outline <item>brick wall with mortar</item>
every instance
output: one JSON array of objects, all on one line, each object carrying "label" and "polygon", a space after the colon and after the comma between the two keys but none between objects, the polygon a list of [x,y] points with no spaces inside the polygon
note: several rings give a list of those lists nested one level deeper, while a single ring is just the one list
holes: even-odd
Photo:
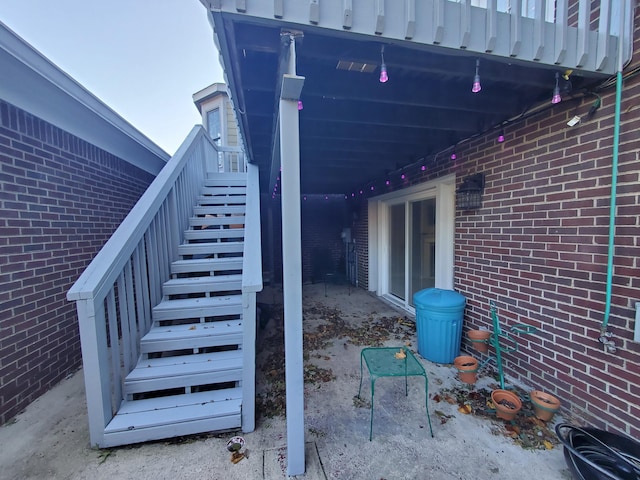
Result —
[{"label": "brick wall with mortar", "polygon": [[[622,106],[613,283],[609,329],[618,348],[615,353],[606,353],[598,339],[605,309],[609,214],[611,190],[615,87],[601,91],[602,106],[590,120],[586,116],[596,97],[576,99],[565,98],[563,102],[527,119],[505,127],[506,142],[496,143],[497,131],[457,146],[457,161],[440,160],[423,172],[418,165],[407,173],[407,181],[394,180],[388,189],[396,190],[450,173],[456,173],[458,186],[466,176],[481,171],[487,176],[482,208],[474,212],[456,211],[455,250],[455,288],[468,298],[464,328],[491,328],[489,300],[496,301],[502,330],[520,322],[539,328],[535,335],[518,335],[519,352],[503,354],[505,373],[520,382],[556,395],[563,403],[564,414],[572,421],[640,437],[640,344],[633,342],[635,302],[640,301],[640,148],[637,133],[640,128],[640,75],[625,80]],[[640,41],[640,9],[634,22],[634,64],[639,65]],[[366,242],[366,208],[356,229]],[[577,114],[584,120],[574,127],[567,127],[567,121]],[[462,348],[478,356],[466,339]]]},{"label": "brick wall with mortar", "polygon": [[66,300],[66,292],[123,219],[152,180],[153,176],[7,103],[0,102],[0,425],[9,420],[36,398],[81,365],[81,356],[75,305]]},{"label": "brick wall with mortar", "polygon": [[[347,214],[344,199],[333,196],[326,200],[321,196],[314,195],[301,202],[301,223],[302,273],[303,283],[310,283],[322,281],[321,274],[325,272],[344,273],[344,244],[341,237],[342,229],[348,226]],[[263,264],[268,268],[272,263],[274,267],[274,283],[282,283],[282,225],[280,196],[275,199],[270,198],[262,200],[266,202],[262,219],[263,229]],[[273,213],[273,249],[270,248],[268,225],[268,209],[270,205]]]},{"label": "brick wall with mortar", "polygon": [[352,234],[355,242],[358,262],[357,268],[358,286],[368,290],[369,281],[368,276],[368,213],[368,206],[366,201],[358,199],[354,201],[350,202],[350,209],[356,212],[352,228]]},{"label": "brick wall with mortar", "polygon": [[323,281],[322,274],[327,273],[345,274],[345,251],[343,239],[341,238],[342,230],[347,226],[345,204],[342,198],[331,197],[325,200],[322,196],[308,196],[302,203],[302,248],[303,282],[311,282],[315,283]]}]

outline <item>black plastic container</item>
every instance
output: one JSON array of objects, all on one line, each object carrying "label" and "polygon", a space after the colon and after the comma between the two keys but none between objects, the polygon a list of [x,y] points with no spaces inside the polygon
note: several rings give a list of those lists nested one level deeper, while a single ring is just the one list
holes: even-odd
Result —
[{"label": "black plastic container", "polygon": [[640,480],[640,443],[628,437],[589,427],[579,427],[567,424],[557,424],[556,432],[564,447],[564,456],[575,480]]}]

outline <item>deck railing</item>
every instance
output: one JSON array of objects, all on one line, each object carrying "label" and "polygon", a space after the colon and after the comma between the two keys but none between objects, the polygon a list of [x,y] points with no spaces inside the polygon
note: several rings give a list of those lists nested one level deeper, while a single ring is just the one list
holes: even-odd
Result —
[{"label": "deck railing", "polygon": [[[633,22],[634,2],[630,0],[361,0],[316,0],[305,2],[298,0],[249,1],[243,0],[200,0],[215,16],[221,13],[232,13],[291,24],[313,26],[374,36],[401,42],[406,41],[504,57],[508,59],[562,67],[606,74],[614,74],[620,59],[624,64],[631,59],[633,43]],[[618,45],[623,49],[619,59],[617,53]]]},{"label": "deck railing", "polygon": [[[247,172],[247,165],[245,162],[245,157],[242,148],[238,146],[226,146],[228,147],[218,146],[219,153],[218,166],[218,171],[223,172]],[[216,169],[209,168],[210,172],[211,171]]]},{"label": "deck railing", "polygon": [[243,260],[242,292],[243,302],[243,393],[242,426],[244,432],[252,432],[255,427],[255,364],[256,324],[256,294],[263,289],[262,268],[260,202],[258,165],[247,164],[247,188],[245,218],[245,230]]},{"label": "deck railing", "polygon": [[[76,302],[80,334],[88,411],[91,445],[101,445],[104,429],[118,410],[123,398],[122,388],[125,377],[135,366],[139,356],[140,339],[151,327],[151,309],[162,299],[162,285],[170,276],[170,263],[177,258],[177,249],[210,166],[216,171],[218,149],[201,126],[196,126],[139,200],[119,227],[68,292],[67,299]],[[247,283],[250,287],[244,302],[255,304],[255,292],[259,288],[253,275]],[[258,228],[258,242],[257,251],[259,257],[259,212],[256,226],[245,229],[247,234],[255,236],[254,230]],[[255,259],[255,239],[245,243],[245,248],[251,248]],[[250,330],[251,316],[244,320],[246,330]],[[252,320],[255,326],[255,307]],[[261,265],[257,259],[253,265]]]}]

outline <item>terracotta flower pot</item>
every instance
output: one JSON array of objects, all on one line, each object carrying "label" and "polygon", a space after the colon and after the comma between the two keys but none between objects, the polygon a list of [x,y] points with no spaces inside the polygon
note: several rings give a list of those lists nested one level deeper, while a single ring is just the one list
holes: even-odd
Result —
[{"label": "terracotta flower pot", "polygon": [[517,394],[507,390],[497,389],[492,391],[491,396],[493,404],[495,405],[497,417],[506,420],[513,420],[522,407],[522,403]]},{"label": "terracotta flower pot", "polygon": [[454,365],[458,371],[458,376],[461,382],[469,384],[474,384],[476,381],[476,375],[478,368],[478,361],[474,358],[470,356],[459,356],[454,359]]},{"label": "terracotta flower pot", "polygon": [[530,392],[530,398],[537,418],[544,421],[549,421],[560,407],[561,403],[556,397],[544,392],[535,390]]},{"label": "terracotta flower pot", "polygon": [[489,346],[489,339],[491,332],[484,330],[470,330],[467,332],[467,336],[472,343],[472,347],[476,350],[482,353],[487,353]]}]

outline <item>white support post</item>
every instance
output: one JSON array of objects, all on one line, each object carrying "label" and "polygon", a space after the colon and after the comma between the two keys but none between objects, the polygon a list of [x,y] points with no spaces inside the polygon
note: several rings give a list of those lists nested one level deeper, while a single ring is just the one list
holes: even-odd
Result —
[{"label": "white support post", "polygon": [[286,87],[285,80],[303,81],[302,77],[295,77],[295,39],[292,37],[290,47],[289,72],[283,80],[283,92],[279,102],[280,150],[282,170],[281,175],[281,189],[284,313],[286,405],[287,439],[287,472],[289,476],[305,474],[304,384],[303,367],[302,291],[301,218],[300,187],[299,116],[297,98],[285,95]]},{"label": "white support post", "polygon": [[242,312],[243,324],[243,367],[242,396],[243,400],[242,411],[242,431],[246,433],[255,431],[255,376],[256,354],[255,344],[256,340],[256,292],[243,293],[242,296],[243,314]]},{"label": "white support post", "polygon": [[111,401],[110,372],[109,361],[107,349],[106,329],[98,327],[104,324],[105,309],[100,306],[97,312],[91,298],[86,300],[78,300],[76,304],[79,322],[79,327],[82,349],[83,369],[85,385],[90,437],[90,446],[95,447],[102,447],[104,443],[104,429],[113,417]]}]

